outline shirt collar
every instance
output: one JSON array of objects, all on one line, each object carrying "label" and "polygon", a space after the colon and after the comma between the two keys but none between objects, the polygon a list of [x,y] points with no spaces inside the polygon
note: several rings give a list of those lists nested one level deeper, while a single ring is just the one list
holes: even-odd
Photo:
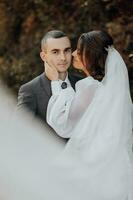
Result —
[{"label": "shirt collar", "polygon": [[69,86],[70,84],[70,82],[68,78],[68,72],[64,81],[60,79],[59,80],[60,84],[62,84],[62,82],[66,82]]}]

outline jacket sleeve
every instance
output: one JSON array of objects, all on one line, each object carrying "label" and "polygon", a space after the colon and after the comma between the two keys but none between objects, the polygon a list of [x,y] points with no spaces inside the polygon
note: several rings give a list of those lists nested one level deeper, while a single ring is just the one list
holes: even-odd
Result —
[{"label": "jacket sleeve", "polygon": [[21,110],[25,108],[28,108],[28,110],[33,112],[35,115],[36,109],[36,100],[35,96],[33,92],[32,85],[28,84],[24,84],[26,85],[21,86],[18,93],[18,97],[17,110]]}]

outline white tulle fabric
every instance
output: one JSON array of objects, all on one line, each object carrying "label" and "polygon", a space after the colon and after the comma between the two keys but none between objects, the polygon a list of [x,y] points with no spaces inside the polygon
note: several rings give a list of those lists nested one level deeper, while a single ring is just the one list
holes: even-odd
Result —
[{"label": "white tulle fabric", "polygon": [[56,184],[56,191],[54,195],[58,199],[81,200],[81,199],[88,200],[133,200],[133,169],[132,146],[132,128],[133,126],[131,113],[132,109],[132,104],[130,96],[127,70],[124,62],[117,50],[113,47],[109,47],[105,67],[106,71],[104,79],[100,82],[90,77],[88,77],[76,83],[76,92],[70,87],[64,89],[59,89],[60,86],[56,83],[52,81],[52,90],[53,94],[49,102],[47,112],[47,121],[55,130],[59,135],[66,138],[70,137],[65,149],[58,160],[55,163],[56,177],[55,173],[51,174],[53,177],[53,187],[54,185],[54,179]]}]

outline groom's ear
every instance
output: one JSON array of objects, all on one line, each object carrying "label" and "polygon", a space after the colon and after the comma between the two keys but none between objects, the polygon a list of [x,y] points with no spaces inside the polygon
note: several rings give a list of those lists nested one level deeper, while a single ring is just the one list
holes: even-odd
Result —
[{"label": "groom's ear", "polygon": [[46,61],[45,52],[41,51],[40,54],[40,56],[43,62],[45,62]]}]

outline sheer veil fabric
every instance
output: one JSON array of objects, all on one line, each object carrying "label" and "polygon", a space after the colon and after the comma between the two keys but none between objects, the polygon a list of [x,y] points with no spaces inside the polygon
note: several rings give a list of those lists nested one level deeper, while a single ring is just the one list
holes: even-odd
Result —
[{"label": "sheer veil fabric", "polygon": [[[127,70],[124,62],[117,50],[112,46],[107,49],[108,53],[105,65],[106,72],[103,81],[99,82],[91,77],[88,77],[78,82],[76,86],[76,94],[71,87],[57,93],[53,93],[48,105],[47,116],[48,123],[58,132],[56,133],[64,137],[71,137],[62,155],[60,160],[58,160],[57,176],[59,181],[61,179],[63,183],[69,186],[69,187],[66,187],[67,193],[65,193],[66,199],[115,200],[133,200],[133,167],[132,144],[132,128],[133,126],[131,113],[132,109],[132,104],[130,94]],[[70,185],[73,185],[73,190],[76,194],[76,198],[71,198],[72,194],[70,187]]]}]

